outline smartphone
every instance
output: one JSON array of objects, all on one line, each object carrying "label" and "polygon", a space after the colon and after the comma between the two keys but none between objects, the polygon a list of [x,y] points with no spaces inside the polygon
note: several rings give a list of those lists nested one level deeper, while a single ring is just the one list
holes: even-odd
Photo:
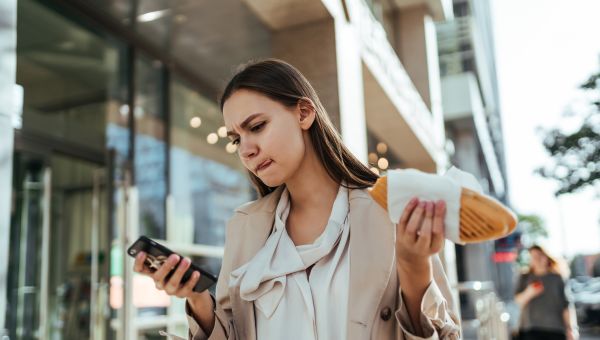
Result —
[{"label": "smartphone", "polygon": [[[152,271],[156,271],[168,258],[174,252],[155,241],[145,236],[140,236],[129,248],[127,252],[131,257],[136,257],[138,253],[142,251],[146,253],[145,265]],[[201,275],[199,280],[193,289],[193,291],[199,293],[211,287],[217,282],[217,278],[215,276],[208,272],[191,263],[181,279],[182,284],[189,280],[194,271],[198,271]],[[183,258],[181,255],[177,254],[181,258],[172,271],[166,277],[167,280],[172,275]]]}]

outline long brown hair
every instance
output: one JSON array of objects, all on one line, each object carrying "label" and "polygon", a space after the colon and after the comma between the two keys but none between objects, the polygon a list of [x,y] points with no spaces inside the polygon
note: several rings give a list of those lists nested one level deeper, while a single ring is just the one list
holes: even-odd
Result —
[{"label": "long brown hair", "polygon": [[[317,155],[330,177],[338,183],[346,183],[347,188],[364,188],[372,186],[379,177],[356,158],[347,148],[332,123],[315,90],[304,76],[293,66],[283,61],[275,59],[265,59],[265,60],[250,62],[241,66],[226,86],[220,100],[220,107],[222,112],[225,101],[237,90],[244,89],[258,92],[287,107],[294,107],[302,100],[310,99],[314,105],[316,115],[315,120],[309,129],[309,135]],[[262,197],[277,189],[266,185],[250,171],[248,171],[249,176],[260,196]]]}]

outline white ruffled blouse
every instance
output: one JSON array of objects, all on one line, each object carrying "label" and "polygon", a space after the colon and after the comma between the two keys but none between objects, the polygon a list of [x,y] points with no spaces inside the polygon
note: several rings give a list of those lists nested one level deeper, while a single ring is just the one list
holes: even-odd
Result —
[{"label": "white ruffled blouse", "polygon": [[[346,339],[347,309],[349,285],[349,204],[348,189],[340,185],[326,228],[313,244],[296,246],[290,238],[286,230],[286,223],[290,208],[289,192],[285,189],[277,205],[274,226],[274,230],[267,240],[264,247],[247,263],[231,273],[229,286],[240,285],[240,295],[243,300],[252,301],[254,305],[257,331],[257,339]],[[306,271],[312,265],[309,276]]]}]

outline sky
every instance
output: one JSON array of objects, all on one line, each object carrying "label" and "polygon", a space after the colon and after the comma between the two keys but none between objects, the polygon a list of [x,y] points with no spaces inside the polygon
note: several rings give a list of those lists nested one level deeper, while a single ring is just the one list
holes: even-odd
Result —
[{"label": "sky", "polygon": [[600,199],[596,197],[594,189],[555,198],[553,194],[557,187],[557,183],[534,174],[535,168],[548,163],[549,158],[541,143],[542,137],[537,129],[574,125],[578,123],[563,116],[563,112],[581,96],[578,86],[600,67],[600,0],[491,0],[495,35],[496,57],[499,86],[501,110],[506,152],[508,181],[512,206],[521,213],[538,215],[544,218],[550,237],[542,242],[555,254],[570,257],[578,253],[588,254],[600,252]]}]

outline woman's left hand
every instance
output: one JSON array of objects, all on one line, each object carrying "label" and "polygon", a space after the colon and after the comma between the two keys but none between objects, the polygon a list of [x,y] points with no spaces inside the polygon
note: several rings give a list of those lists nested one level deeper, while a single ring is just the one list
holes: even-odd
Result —
[{"label": "woman's left hand", "polygon": [[[405,208],[397,226],[396,241],[396,267],[399,281],[402,287],[402,298],[407,308],[413,326],[420,324],[420,314],[423,296],[432,279],[433,279],[431,257],[442,249],[444,236],[444,220],[446,211],[445,202],[441,201],[435,202],[420,201],[414,197]],[[423,336],[423,331],[416,327],[416,335]]]},{"label": "woman's left hand", "polygon": [[446,211],[446,206],[444,201],[430,202],[432,201],[420,201],[414,197],[407,205],[404,210],[397,227],[396,244],[396,253],[397,265],[400,267],[417,269],[415,268],[421,265],[428,268],[430,263],[430,256],[437,253],[442,249],[444,238],[444,222]]}]

